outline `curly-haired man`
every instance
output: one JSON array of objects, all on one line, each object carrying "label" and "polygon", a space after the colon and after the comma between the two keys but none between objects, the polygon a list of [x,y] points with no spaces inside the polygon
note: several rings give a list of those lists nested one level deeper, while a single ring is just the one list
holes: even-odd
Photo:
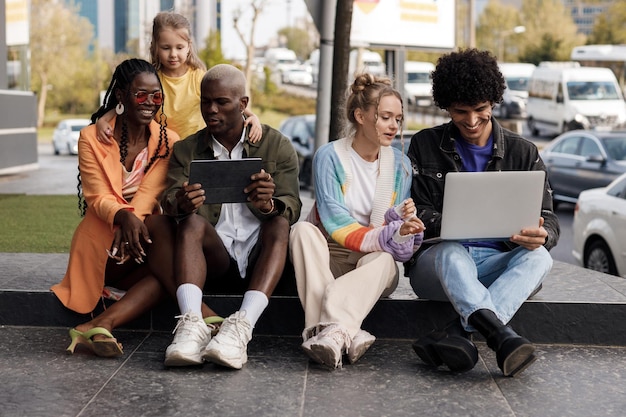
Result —
[{"label": "curly-haired man", "polygon": [[[556,245],[560,233],[558,220],[553,211],[550,187],[546,178],[540,221],[536,227],[522,230],[507,241],[485,241],[465,243],[447,241],[430,245],[424,244],[413,259],[405,265],[412,286],[418,297],[450,302],[459,316],[442,328],[422,336],[412,346],[424,363],[434,366],[445,364],[450,370],[458,372],[468,371],[475,366],[478,356],[476,347],[469,338],[469,333],[477,331],[485,337],[489,347],[496,352],[498,366],[506,376],[516,376],[536,360],[534,345],[506,325],[528,297],[539,287],[553,265],[549,249]],[[434,103],[447,111],[451,119],[448,123],[418,132],[412,139],[408,154],[413,165],[414,173],[411,193],[420,218],[426,226],[424,239],[439,236],[443,196],[446,173],[457,171],[517,171],[546,170],[534,144],[501,126],[491,115],[494,104],[501,102],[505,83],[495,58],[487,51],[467,49],[443,55],[432,74]]]}]

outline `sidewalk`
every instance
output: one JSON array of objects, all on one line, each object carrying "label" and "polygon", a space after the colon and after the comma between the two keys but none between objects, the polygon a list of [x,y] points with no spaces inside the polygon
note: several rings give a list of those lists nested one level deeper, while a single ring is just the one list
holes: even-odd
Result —
[{"label": "sidewalk", "polygon": [[[413,335],[408,335],[411,323],[424,321],[423,301],[415,298],[405,277],[392,299],[381,300],[364,326],[379,338],[358,363],[333,372],[312,362],[299,350],[301,322],[285,334],[269,336],[267,320],[284,324],[301,317],[296,298],[290,298],[290,310],[280,312],[286,300],[273,298],[248,348],[249,361],[240,372],[207,364],[196,368],[166,369],[163,364],[164,352],[171,339],[173,312],[161,330],[141,322],[131,329],[116,330],[115,335],[124,345],[125,356],[115,359],[96,358],[82,349],[69,357],[64,352],[69,343],[68,329],[81,320],[60,314],[64,309],[47,289],[62,276],[68,257],[64,254],[0,254],[0,286],[0,416],[384,416],[622,416],[626,407],[626,331],[624,321],[626,302],[625,280],[557,262],[541,293],[524,305],[514,320],[514,327],[536,343],[539,360],[517,378],[504,378],[495,364],[495,354],[479,340],[480,359],[474,370],[463,374],[451,374],[443,368],[436,370],[422,365],[412,350]],[[232,305],[232,300],[211,300]]]},{"label": "sidewalk", "polygon": [[623,416],[626,405],[625,379],[626,355],[625,348],[539,345],[540,359],[518,378],[501,378],[493,355],[484,344],[479,344],[480,358],[476,368],[467,373],[457,375],[431,369],[419,364],[407,340],[378,340],[357,364],[344,366],[342,370],[330,371],[310,362],[300,351],[298,338],[255,337],[249,346],[250,361],[239,372],[208,364],[197,368],[164,369],[163,355],[171,334],[151,332],[115,332],[124,342],[126,354],[118,359],[101,359],[82,352],[67,357],[63,352],[68,342],[67,329],[2,327],[0,331],[0,385],[1,416],[313,416],[469,416],[492,417],[516,416]]}]

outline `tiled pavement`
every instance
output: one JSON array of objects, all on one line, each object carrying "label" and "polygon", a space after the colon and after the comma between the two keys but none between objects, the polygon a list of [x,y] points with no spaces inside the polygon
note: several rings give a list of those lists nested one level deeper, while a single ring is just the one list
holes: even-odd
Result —
[{"label": "tiled pavement", "polygon": [[[626,409],[626,331],[624,322],[626,281],[557,262],[541,293],[524,305],[514,320],[514,327],[537,344],[539,360],[517,378],[503,378],[495,363],[495,355],[478,339],[480,357],[476,369],[460,375],[422,365],[410,347],[415,334],[425,329],[439,305],[415,298],[405,278],[391,299],[381,300],[364,326],[380,337],[358,363],[333,372],[309,361],[299,348],[302,313],[295,297],[274,297],[249,346],[249,361],[240,372],[208,364],[195,368],[165,369],[162,359],[174,324],[172,305],[115,334],[124,345],[125,355],[117,359],[101,359],[81,350],[69,357],[64,351],[70,341],[66,330],[85,319],[68,313],[47,289],[63,275],[67,254],[9,254],[0,254],[0,393],[0,416],[379,416],[623,416]],[[208,300],[228,312],[239,304],[239,298],[216,297]]]}]

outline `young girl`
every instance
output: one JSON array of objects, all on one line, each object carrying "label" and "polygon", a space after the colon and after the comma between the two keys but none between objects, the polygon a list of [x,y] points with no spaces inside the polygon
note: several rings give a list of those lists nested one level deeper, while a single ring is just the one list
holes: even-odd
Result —
[{"label": "young girl", "polygon": [[314,156],[315,191],[317,199],[308,221],[294,224],[290,236],[290,249],[296,277],[298,293],[305,312],[305,325],[302,348],[313,360],[334,368],[342,366],[342,354],[347,353],[350,363],[357,361],[375,340],[374,336],[360,328],[363,320],[381,296],[389,295],[397,287],[398,273],[396,261],[407,261],[421,244],[424,225],[415,215],[415,206],[409,196],[411,180],[411,167],[408,158],[399,150],[390,146],[403,120],[401,95],[391,87],[391,80],[361,73],[354,81],[346,107],[346,116],[353,130],[347,136],[322,146]]},{"label": "young girl", "polygon": [[[206,70],[204,63],[199,59],[191,35],[190,23],[185,17],[177,13],[168,11],[158,13],[153,20],[152,40],[150,47],[151,62],[155,66],[163,87],[165,97],[163,109],[158,113],[156,117],[177,133],[183,139],[206,126],[200,111],[200,86],[201,80]],[[97,121],[98,140],[109,144],[112,133],[110,122],[114,116],[114,111],[109,111]],[[251,125],[249,136],[252,143],[261,139],[261,125],[259,119],[248,108],[244,112],[246,119],[246,125]]]}]

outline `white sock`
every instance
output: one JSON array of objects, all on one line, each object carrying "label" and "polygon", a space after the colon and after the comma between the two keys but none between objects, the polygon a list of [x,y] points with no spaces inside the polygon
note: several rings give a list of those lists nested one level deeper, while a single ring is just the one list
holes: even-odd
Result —
[{"label": "white sock", "polygon": [[255,290],[249,290],[245,292],[242,304],[240,310],[246,312],[245,318],[251,323],[252,327],[255,327],[256,323],[267,306],[269,302],[268,298],[263,292]]},{"label": "white sock", "polygon": [[202,312],[201,307],[203,294],[201,289],[197,285],[186,283],[181,285],[177,288],[176,295],[181,314],[185,314],[191,312],[196,314],[202,318]]}]

